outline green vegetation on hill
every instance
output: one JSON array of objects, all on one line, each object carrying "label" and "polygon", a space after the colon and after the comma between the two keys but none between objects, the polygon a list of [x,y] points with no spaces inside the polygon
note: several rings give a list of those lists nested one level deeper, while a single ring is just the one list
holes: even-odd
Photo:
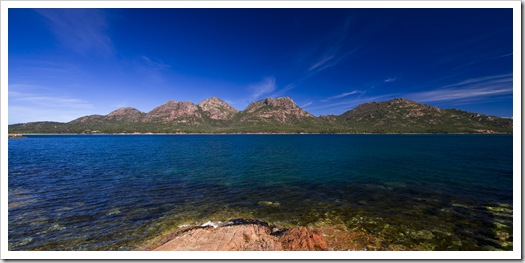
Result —
[{"label": "green vegetation on hill", "polygon": [[252,103],[244,111],[238,111],[220,99],[213,97],[196,105],[190,102],[182,102],[170,101],[146,114],[133,108],[120,108],[107,115],[92,115],[82,117],[67,123],[53,122],[37,122],[9,125],[9,133],[27,134],[34,133],[73,133],[77,134],[92,133],[512,133],[513,124],[512,120],[453,109],[441,109],[405,99],[395,99],[384,102],[365,103],[338,116],[333,115],[316,117],[300,108],[290,98],[270,98]]}]

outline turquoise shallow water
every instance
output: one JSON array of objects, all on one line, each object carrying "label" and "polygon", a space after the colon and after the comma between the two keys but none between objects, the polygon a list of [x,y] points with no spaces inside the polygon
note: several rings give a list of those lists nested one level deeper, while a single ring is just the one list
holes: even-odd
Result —
[{"label": "turquoise shallow water", "polygon": [[361,230],[384,239],[384,245],[397,244],[409,249],[450,250],[512,250],[512,135],[506,135],[55,135],[35,136],[22,139],[10,139],[8,145],[9,229],[9,250],[128,250],[168,229],[187,224],[201,224],[209,220],[225,220],[237,216],[251,217],[284,226],[305,225],[314,226],[320,222],[342,223],[349,229]]}]

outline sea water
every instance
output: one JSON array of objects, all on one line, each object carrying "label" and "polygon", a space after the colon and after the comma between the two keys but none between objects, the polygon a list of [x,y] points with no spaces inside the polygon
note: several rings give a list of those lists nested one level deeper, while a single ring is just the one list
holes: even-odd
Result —
[{"label": "sea water", "polygon": [[393,244],[412,250],[512,250],[512,135],[34,135],[19,139],[10,139],[8,143],[8,232],[9,250],[132,250],[147,240],[183,225],[197,225],[240,217],[254,218],[281,226],[315,226],[321,222],[345,225],[347,229],[363,231],[382,239],[385,248]]}]

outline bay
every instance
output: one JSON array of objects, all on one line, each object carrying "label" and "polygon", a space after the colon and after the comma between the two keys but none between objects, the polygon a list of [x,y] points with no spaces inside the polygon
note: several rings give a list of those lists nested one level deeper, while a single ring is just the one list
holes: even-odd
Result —
[{"label": "bay", "polygon": [[412,250],[512,250],[512,135],[367,135],[30,135],[22,139],[10,139],[8,145],[8,237],[10,250],[134,250],[144,241],[183,225],[225,220],[237,217],[255,218],[282,226],[315,226],[321,223],[343,224],[350,230],[361,230],[384,240],[385,245],[396,244]]}]

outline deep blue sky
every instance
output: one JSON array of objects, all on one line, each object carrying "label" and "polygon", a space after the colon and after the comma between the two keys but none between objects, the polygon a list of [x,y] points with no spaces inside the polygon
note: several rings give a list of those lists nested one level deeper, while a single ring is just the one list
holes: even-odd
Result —
[{"label": "deep blue sky", "polygon": [[147,112],[169,100],[198,102],[215,95],[241,111],[251,102],[269,97],[289,96],[301,107],[315,115],[340,114],[362,103],[402,97],[442,108],[455,108],[497,116],[512,117],[512,33],[512,9],[11,9],[8,16],[9,123],[50,120],[66,122],[88,114],[106,114],[119,107],[132,107]]}]

